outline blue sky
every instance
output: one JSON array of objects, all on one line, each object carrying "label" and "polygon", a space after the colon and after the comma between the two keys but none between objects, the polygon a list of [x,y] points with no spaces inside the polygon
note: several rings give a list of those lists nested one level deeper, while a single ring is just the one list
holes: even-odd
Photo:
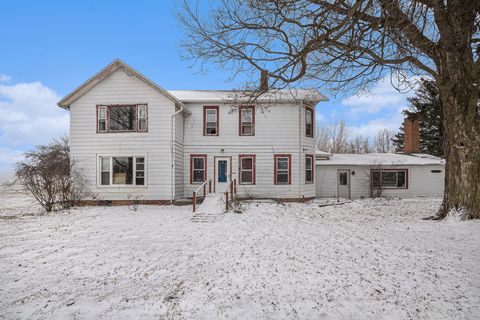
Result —
[{"label": "blue sky", "polygon": [[[3,0],[0,5],[0,173],[11,170],[13,163],[18,160],[23,152],[36,144],[45,143],[68,130],[68,113],[56,107],[57,101],[117,57],[121,59],[166,89],[227,89],[239,87],[245,79],[239,78],[227,83],[230,73],[210,65],[207,73],[199,74],[196,68],[190,68],[192,62],[180,60],[180,42],[182,31],[175,18],[176,1],[168,0],[158,1],[49,1]],[[347,91],[334,98],[319,83],[319,90],[329,97],[331,101],[317,105],[317,118],[321,125],[327,125],[344,118],[353,135],[359,133],[372,136],[381,128],[397,129],[402,121],[401,110],[406,107],[406,94],[397,93],[391,86],[388,80],[383,80],[373,87],[369,94],[359,95]]]}]

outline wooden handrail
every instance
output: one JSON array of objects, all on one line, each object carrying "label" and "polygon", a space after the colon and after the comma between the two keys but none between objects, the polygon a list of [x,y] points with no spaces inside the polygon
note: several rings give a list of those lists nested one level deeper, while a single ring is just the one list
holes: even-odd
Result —
[{"label": "wooden handrail", "polygon": [[236,193],[237,192],[236,187],[236,179],[232,179],[234,180],[229,180],[227,186],[225,193],[225,197],[226,201],[225,200],[226,211],[230,210],[229,209],[229,192],[232,205],[234,202],[234,196]]},{"label": "wooden handrail", "polygon": [[194,192],[193,190],[192,200],[193,212],[197,211],[196,210],[196,201],[198,192],[203,188],[203,198],[205,198],[207,194],[206,190],[206,186],[208,182],[209,188],[209,193],[211,193],[211,181],[210,179],[206,179],[201,185],[200,184]]}]

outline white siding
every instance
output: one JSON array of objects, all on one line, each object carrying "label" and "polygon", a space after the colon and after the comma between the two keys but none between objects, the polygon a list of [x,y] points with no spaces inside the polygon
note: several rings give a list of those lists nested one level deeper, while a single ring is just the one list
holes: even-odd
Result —
[{"label": "white siding", "polygon": [[175,117],[175,121],[174,125],[175,129],[175,137],[174,141],[175,149],[175,165],[174,169],[175,175],[175,199],[183,198],[184,196],[184,142],[184,116],[178,113]]},{"label": "white siding", "polygon": [[[85,171],[91,187],[92,191],[98,194],[99,198],[109,200],[125,200],[130,193],[147,200],[170,200],[171,185],[170,136],[170,124],[171,114],[176,110],[173,102],[134,76],[129,76],[121,69],[116,71],[72,104],[70,108],[71,115],[70,120],[71,153]],[[129,155],[145,155],[147,164],[146,181],[147,185],[143,187],[110,187],[98,186],[97,158],[102,155],[106,156]],[[148,103],[148,133],[96,133],[96,104],[137,104],[140,103]]]},{"label": "white siding", "polygon": [[[408,189],[389,189],[385,188],[382,192],[382,196],[387,197],[395,197],[406,198],[432,196],[442,196],[444,185],[444,171],[445,169],[443,165],[437,165],[415,166],[398,166],[399,169],[408,169]],[[367,166],[343,166],[317,165],[316,168],[316,196],[320,198],[333,198],[337,197],[337,171],[340,169],[346,169],[356,173],[354,175],[350,175],[351,179],[351,198],[356,199],[363,197],[369,197],[370,172],[371,168]],[[441,170],[441,173],[432,173],[431,170]],[[396,168],[395,166],[389,166],[385,169],[391,169]]]},{"label": "white siding", "polygon": [[[238,155],[243,154],[256,154],[256,185],[238,185],[238,196],[250,196],[262,198],[290,198],[315,197],[315,184],[305,184],[304,172],[305,154],[314,154],[315,138],[305,138],[304,119],[304,109],[294,105],[280,104],[271,106],[263,112],[257,107],[255,119],[255,136],[239,136],[239,119],[238,110],[228,105],[219,106],[219,136],[203,136],[203,105],[219,105],[213,103],[192,103],[187,105],[192,114],[185,118],[184,165],[185,196],[190,196],[192,192],[198,186],[190,183],[190,154],[207,154],[207,174],[209,179],[214,179],[214,156],[232,156],[232,176],[238,179]],[[274,185],[274,154],[290,154],[292,160],[291,185]]]}]

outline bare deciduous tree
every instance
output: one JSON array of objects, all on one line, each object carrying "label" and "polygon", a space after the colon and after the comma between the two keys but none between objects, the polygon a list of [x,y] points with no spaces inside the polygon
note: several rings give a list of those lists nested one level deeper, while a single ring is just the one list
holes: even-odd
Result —
[{"label": "bare deciduous tree", "polygon": [[379,130],[375,138],[374,144],[374,148],[375,152],[382,153],[391,153],[395,151],[395,147],[393,142],[392,140],[395,135],[396,134],[392,131],[387,129],[382,129],[384,130]]},{"label": "bare deciduous tree", "polygon": [[384,153],[394,152],[394,147],[391,139],[395,133],[387,129],[383,129],[379,130],[372,144],[366,135],[359,134],[352,136],[345,124],[344,119],[330,126],[324,126],[317,128],[317,149],[328,152],[335,153],[352,153],[357,154],[373,152]]},{"label": "bare deciduous tree", "polygon": [[207,15],[203,17],[205,10],[192,1],[185,1],[179,18],[187,32],[184,45],[186,56],[204,62],[214,62],[223,67],[230,67],[233,75],[239,73],[256,74],[260,71],[266,72],[272,80],[270,87],[281,87],[303,80],[312,80],[331,85],[337,90],[355,85],[361,88],[389,73],[402,83],[415,75],[428,75],[435,79],[438,86],[443,108],[445,133],[446,181],[444,200],[439,215],[444,216],[452,209],[466,210],[468,218],[480,218],[480,116],[477,105],[480,81],[480,1],[474,0],[260,0],[221,0],[217,2],[211,2]]},{"label": "bare deciduous tree", "polygon": [[25,159],[17,163],[15,173],[17,179],[48,213],[57,208],[68,208],[74,206],[81,200],[92,195],[88,190],[83,173],[77,167],[74,160],[70,158],[69,142],[66,136],[54,141],[48,145],[42,145],[38,146],[33,150],[25,153]]}]

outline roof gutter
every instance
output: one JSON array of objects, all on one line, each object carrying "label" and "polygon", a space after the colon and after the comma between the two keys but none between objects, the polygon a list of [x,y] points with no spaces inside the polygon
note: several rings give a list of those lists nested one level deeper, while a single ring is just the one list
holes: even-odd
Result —
[{"label": "roof gutter", "polygon": [[171,115],[171,139],[170,143],[171,151],[171,200],[172,204],[175,199],[175,176],[174,178],[175,165],[174,161],[175,157],[174,138],[174,120],[176,116],[184,111],[184,105],[183,103],[179,104],[180,108],[180,109]]}]

